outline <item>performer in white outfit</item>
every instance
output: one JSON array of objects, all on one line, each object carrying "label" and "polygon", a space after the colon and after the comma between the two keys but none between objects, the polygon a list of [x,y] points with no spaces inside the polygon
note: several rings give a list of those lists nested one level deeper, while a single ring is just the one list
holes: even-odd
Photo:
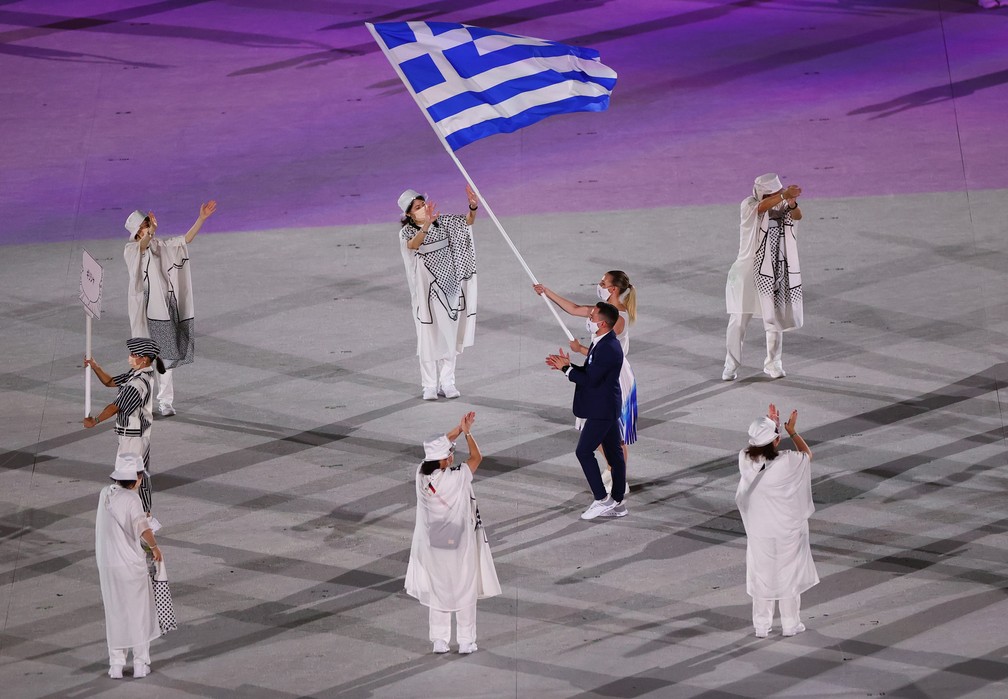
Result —
[{"label": "performer in white outfit", "polygon": [[84,428],[90,428],[116,415],[116,421],[114,430],[118,438],[116,469],[121,470],[127,465],[138,465],[137,472],[142,478],[139,493],[145,511],[150,515],[152,503],[152,493],[150,463],[150,443],[152,423],[154,369],[164,375],[165,367],[159,356],[160,348],[149,337],[130,338],[127,342],[130,371],[114,376],[110,375],[102,369],[94,359],[85,357],[84,363],[91,368],[100,381],[108,387],[118,387],[118,395],[96,418],[88,417],[83,420]]},{"label": "performer in white outfit", "polygon": [[784,427],[798,451],[777,451],[781,438],[777,408],[771,403],[767,417],[758,418],[749,426],[749,446],[739,453],[740,479],[735,498],[747,535],[746,563],[747,567],[746,590],[752,599],[752,616],[756,637],[768,637],[774,616],[775,602],[779,602],[783,636],[792,636],[805,630],[800,618],[800,594],[820,582],[810,550],[808,519],[815,510],[812,500],[810,462],[813,454],[795,429],[798,411],[793,411]]},{"label": "performer in white outfit", "polygon": [[738,255],[728,274],[726,286],[726,308],[729,318],[726,334],[727,350],[722,379],[728,381],[734,380],[742,360],[742,349],[748,323],[753,316],[762,318],[766,335],[767,355],[764,362],[763,372],[774,379],[786,376],[782,362],[783,331],[802,327],[803,322],[801,280],[793,222],[801,219],[801,212],[796,201],[802,190],[795,184],[784,189],[777,174],[769,173],[756,178],[752,194],[740,203],[740,245]]},{"label": "performer in white outfit", "polygon": [[[405,591],[429,608],[429,635],[435,653],[449,652],[452,611],[456,614],[456,632],[459,654],[476,652],[476,600],[497,595],[501,592],[487,537],[482,524],[472,485],[473,476],[483,458],[471,430],[476,413],[470,412],[464,416],[457,427],[446,434],[431,438],[424,443],[425,458],[416,471],[415,482],[417,502],[416,521],[405,582]],[[454,465],[454,440],[463,433],[468,446],[469,457],[464,464]]]},{"label": "performer in white outfit", "polygon": [[402,215],[399,241],[411,297],[424,400],[437,400],[439,395],[455,399],[461,395],[455,384],[455,371],[457,355],[474,342],[477,301],[477,276],[472,228],[479,200],[467,184],[469,211],[465,217],[453,214],[439,215],[435,204],[414,190],[406,190],[399,198],[398,202]]},{"label": "performer in white outfit", "polygon": [[137,457],[134,464],[127,459],[117,460],[116,470],[109,476],[116,482],[104,487],[99,495],[95,528],[95,550],[104,610],[109,662],[109,677],[122,679],[128,651],[132,648],[134,667],[133,678],[146,677],[150,671],[149,643],[162,635],[156,614],[152,582],[141,541],[147,545],[155,561],[162,561],[162,556],[136,490],[140,482],[137,472],[143,467]]},{"label": "performer in white outfit", "polygon": [[[635,376],[627,356],[629,348],[629,325],[635,322],[637,302],[636,289],[625,272],[617,269],[605,273],[596,288],[598,297],[616,307],[619,312],[620,319],[613,328],[624,352],[624,358],[620,376],[620,386],[622,397],[621,431],[624,460],[628,463],[628,446],[636,442],[637,436],[636,428],[638,415],[637,386]],[[594,337],[598,328],[588,317],[595,305],[581,306],[557,294],[540,283],[532,286],[537,294],[544,295],[569,314],[586,318],[586,328],[590,337]],[[572,350],[586,356],[592,345],[584,346],[576,339],[569,343]],[[607,466],[602,475],[607,492],[612,490],[611,466]],[[584,420],[577,417],[575,425],[579,430],[583,426]],[[630,487],[627,481],[625,493],[629,493]]]},{"label": "performer in white outfit", "polygon": [[151,337],[162,347],[162,357],[168,369],[158,382],[159,413],[166,416],[175,414],[172,368],[193,362],[194,356],[194,310],[192,290],[191,270],[187,245],[191,244],[205,222],[216,210],[216,202],[212,200],[201,205],[198,218],[185,235],[162,240],[154,238],[158,222],[152,212],[133,211],[125,223],[130,238],[123,251],[129,277],[128,308],[132,335],[136,337]]}]

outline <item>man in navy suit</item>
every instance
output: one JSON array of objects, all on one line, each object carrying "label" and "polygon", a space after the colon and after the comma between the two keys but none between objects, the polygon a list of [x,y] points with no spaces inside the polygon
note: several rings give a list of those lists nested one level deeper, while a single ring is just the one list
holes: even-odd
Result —
[{"label": "man in navy suit", "polygon": [[[582,515],[582,519],[589,520],[599,517],[622,517],[628,513],[622,501],[625,489],[626,469],[621,443],[620,417],[623,408],[619,380],[623,359],[622,348],[612,328],[619,319],[618,310],[610,303],[600,302],[590,312],[589,319],[598,326],[585,363],[581,366],[571,364],[569,356],[561,349],[557,355],[549,355],[545,362],[554,369],[562,371],[575,386],[573,409],[575,416],[585,419],[576,450],[576,454],[593,493],[594,501]],[[595,453],[600,444],[612,471],[612,495],[608,495],[604,486]]]}]

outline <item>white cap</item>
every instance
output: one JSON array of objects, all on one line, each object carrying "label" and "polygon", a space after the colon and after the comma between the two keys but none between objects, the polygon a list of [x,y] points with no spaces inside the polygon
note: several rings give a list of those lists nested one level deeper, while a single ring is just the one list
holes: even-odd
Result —
[{"label": "white cap", "polygon": [[142,459],[138,454],[128,454],[118,454],[116,458],[115,469],[110,475],[111,479],[126,481],[134,481],[138,478],[138,473],[144,471],[144,467]]},{"label": "white cap", "polygon": [[764,446],[771,443],[776,440],[779,435],[776,423],[766,416],[755,419],[748,428],[749,442],[750,446]]},{"label": "white cap", "polygon": [[424,196],[415,190],[411,189],[407,189],[399,197],[398,201],[400,213],[405,213],[413,201],[418,198],[424,198]]},{"label": "white cap", "polygon": [[767,173],[756,178],[754,182],[754,188],[753,190],[755,198],[760,199],[764,196],[781,190],[783,187],[778,175],[774,173]]},{"label": "white cap", "polygon": [[143,222],[147,218],[147,214],[139,210],[136,210],[130,214],[125,223],[125,228],[130,234],[129,238],[132,240],[138,232]]},{"label": "white cap", "polygon": [[448,457],[452,451],[453,443],[443,434],[424,441],[425,461],[439,461]]}]

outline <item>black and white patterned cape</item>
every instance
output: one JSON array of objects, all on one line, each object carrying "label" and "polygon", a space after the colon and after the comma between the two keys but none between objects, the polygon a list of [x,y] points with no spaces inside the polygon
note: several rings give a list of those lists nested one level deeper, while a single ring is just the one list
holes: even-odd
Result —
[{"label": "black and white patterned cape", "polygon": [[803,315],[802,283],[793,218],[789,212],[771,211],[769,216],[765,217],[765,227],[761,226],[753,266],[754,282],[764,321],[764,326],[782,331],[803,327]]}]

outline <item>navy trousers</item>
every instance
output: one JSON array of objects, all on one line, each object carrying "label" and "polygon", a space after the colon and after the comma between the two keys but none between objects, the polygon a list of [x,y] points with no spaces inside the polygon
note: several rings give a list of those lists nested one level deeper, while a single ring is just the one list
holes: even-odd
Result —
[{"label": "navy trousers", "polygon": [[621,444],[622,437],[618,417],[610,420],[588,418],[583,425],[575,452],[591,489],[595,500],[605,500],[606,493],[595,452],[600,443],[608,463],[612,466],[612,496],[617,502],[621,502],[624,495],[626,480],[626,467]]}]

